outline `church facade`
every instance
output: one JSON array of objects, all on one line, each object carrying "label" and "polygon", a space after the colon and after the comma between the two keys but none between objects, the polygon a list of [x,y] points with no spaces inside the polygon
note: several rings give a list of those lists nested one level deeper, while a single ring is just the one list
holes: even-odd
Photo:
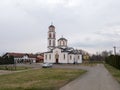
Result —
[{"label": "church facade", "polygon": [[44,53],[44,62],[47,63],[45,62],[52,63],[82,63],[82,55],[80,51],[75,49],[71,47],[68,47],[68,40],[66,38],[62,37],[61,38],[57,40],[57,46],[56,43],[56,37],[55,26],[51,25],[47,28],[49,29],[48,34],[48,51]]}]

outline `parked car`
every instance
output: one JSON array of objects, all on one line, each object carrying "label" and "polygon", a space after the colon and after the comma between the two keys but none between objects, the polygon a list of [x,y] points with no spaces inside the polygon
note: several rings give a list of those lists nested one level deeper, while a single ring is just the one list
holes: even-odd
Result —
[{"label": "parked car", "polygon": [[42,66],[44,68],[49,68],[53,66],[53,64],[49,63],[43,63]]}]

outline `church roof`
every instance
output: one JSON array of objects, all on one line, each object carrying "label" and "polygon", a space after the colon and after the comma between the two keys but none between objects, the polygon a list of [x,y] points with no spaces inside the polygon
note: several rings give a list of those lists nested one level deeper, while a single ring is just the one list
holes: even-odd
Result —
[{"label": "church roof", "polygon": [[82,51],[80,50],[75,49],[71,47],[61,48],[63,47],[56,47],[52,50],[44,53],[52,53],[54,49],[58,48],[61,49],[61,52],[65,52],[69,54],[82,54]]}]

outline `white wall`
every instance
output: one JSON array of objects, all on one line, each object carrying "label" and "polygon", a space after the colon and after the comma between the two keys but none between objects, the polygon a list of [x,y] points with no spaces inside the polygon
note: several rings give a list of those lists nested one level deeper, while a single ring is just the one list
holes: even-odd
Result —
[{"label": "white wall", "polygon": [[82,63],[82,55],[79,55],[78,63]]},{"label": "white wall", "polygon": [[68,53],[61,53],[61,56],[60,63],[68,63]]},{"label": "white wall", "polygon": [[[78,54],[77,55],[71,54],[66,53],[68,52],[61,52],[61,49],[57,48],[53,50],[53,53],[44,53],[44,62],[55,63],[56,63],[56,60],[55,55],[58,54],[59,55],[58,62],[59,63],[74,63],[74,62],[78,63],[82,63],[82,55]],[[47,59],[46,57],[47,54]],[[65,59],[64,57],[65,54]],[[71,55],[71,60],[70,58]],[[79,59],[78,57],[79,55]],[[51,57],[51,58],[50,59],[50,57]]]}]

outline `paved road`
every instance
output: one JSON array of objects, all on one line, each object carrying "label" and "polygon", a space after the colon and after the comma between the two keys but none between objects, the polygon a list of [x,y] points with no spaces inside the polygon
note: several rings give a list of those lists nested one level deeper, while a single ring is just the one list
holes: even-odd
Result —
[{"label": "paved road", "polygon": [[71,82],[60,89],[61,90],[120,90],[120,85],[110,74],[102,64],[97,64],[99,65],[89,68],[87,73],[86,74]]}]

